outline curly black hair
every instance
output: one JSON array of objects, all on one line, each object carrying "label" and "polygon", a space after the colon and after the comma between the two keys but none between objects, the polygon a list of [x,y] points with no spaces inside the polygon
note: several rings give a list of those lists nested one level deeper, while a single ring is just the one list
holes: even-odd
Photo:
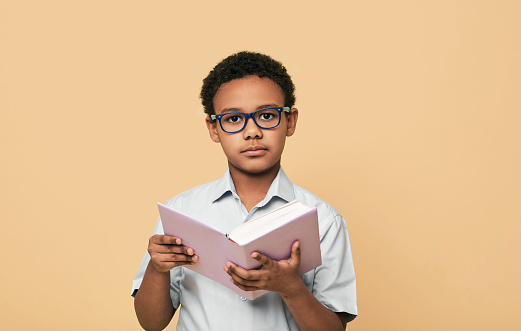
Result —
[{"label": "curly black hair", "polygon": [[281,63],[266,55],[260,53],[244,51],[231,55],[217,64],[204,80],[200,95],[205,113],[209,116],[216,113],[213,104],[213,100],[218,90],[222,84],[238,79],[253,75],[257,76],[261,78],[266,77],[270,79],[279,85],[283,91],[285,102],[284,106],[293,107],[296,99],[294,93],[295,87],[286,69]]}]

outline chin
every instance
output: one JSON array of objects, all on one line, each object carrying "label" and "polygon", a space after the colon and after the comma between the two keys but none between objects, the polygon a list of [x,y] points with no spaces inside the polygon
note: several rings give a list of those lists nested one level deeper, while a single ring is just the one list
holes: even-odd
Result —
[{"label": "chin", "polygon": [[276,168],[277,172],[281,164],[277,163],[272,165],[266,166],[249,167],[239,168],[240,169],[245,172],[258,175],[266,173],[272,171]]}]

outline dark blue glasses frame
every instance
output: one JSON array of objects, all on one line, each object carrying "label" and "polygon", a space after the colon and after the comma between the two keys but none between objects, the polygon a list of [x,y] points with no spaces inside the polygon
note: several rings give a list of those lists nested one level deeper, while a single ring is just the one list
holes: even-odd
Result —
[{"label": "dark blue glasses frame", "polygon": [[[267,108],[263,108],[251,113],[235,112],[230,112],[217,115],[210,115],[211,120],[219,120],[220,127],[224,132],[231,133],[236,133],[242,131],[245,127],[250,117],[258,127],[262,129],[269,129],[277,127],[280,123],[281,117],[281,113],[284,112],[290,113],[290,107],[271,107]],[[244,123],[242,127],[238,130],[232,131],[228,131],[224,129],[221,121],[222,117],[232,114],[239,114],[244,116]],[[265,111],[271,109],[278,111],[278,121],[275,125],[267,127],[259,125],[256,120],[255,116],[258,112]]]}]

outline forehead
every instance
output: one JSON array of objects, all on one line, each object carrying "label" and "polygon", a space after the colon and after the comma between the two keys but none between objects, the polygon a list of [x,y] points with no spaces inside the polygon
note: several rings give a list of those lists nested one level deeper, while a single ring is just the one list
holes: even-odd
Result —
[{"label": "forehead", "polygon": [[236,109],[242,111],[249,112],[254,110],[261,106],[284,106],[284,95],[280,86],[270,79],[265,77],[260,79],[258,76],[249,76],[242,78],[233,80],[222,85],[217,92],[213,101],[216,114],[220,113],[228,109]]}]

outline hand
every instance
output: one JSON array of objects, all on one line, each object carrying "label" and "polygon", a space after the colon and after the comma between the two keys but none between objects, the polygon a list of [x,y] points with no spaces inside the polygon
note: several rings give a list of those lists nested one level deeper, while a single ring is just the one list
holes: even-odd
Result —
[{"label": "hand", "polygon": [[194,254],[194,249],[182,245],[182,240],[177,237],[166,235],[154,235],[149,240],[148,251],[151,257],[151,263],[155,270],[159,272],[167,272],[177,266],[184,265],[194,265],[198,260],[198,256]]},{"label": "hand", "polygon": [[247,270],[236,265],[228,261],[223,269],[232,277],[230,281],[243,290],[247,291],[264,290],[279,292],[283,296],[289,296],[299,289],[299,286],[303,284],[299,274],[300,263],[301,262],[299,241],[293,242],[290,259],[285,260],[275,261],[262,254],[254,251],[250,256],[262,264],[261,270]]}]

